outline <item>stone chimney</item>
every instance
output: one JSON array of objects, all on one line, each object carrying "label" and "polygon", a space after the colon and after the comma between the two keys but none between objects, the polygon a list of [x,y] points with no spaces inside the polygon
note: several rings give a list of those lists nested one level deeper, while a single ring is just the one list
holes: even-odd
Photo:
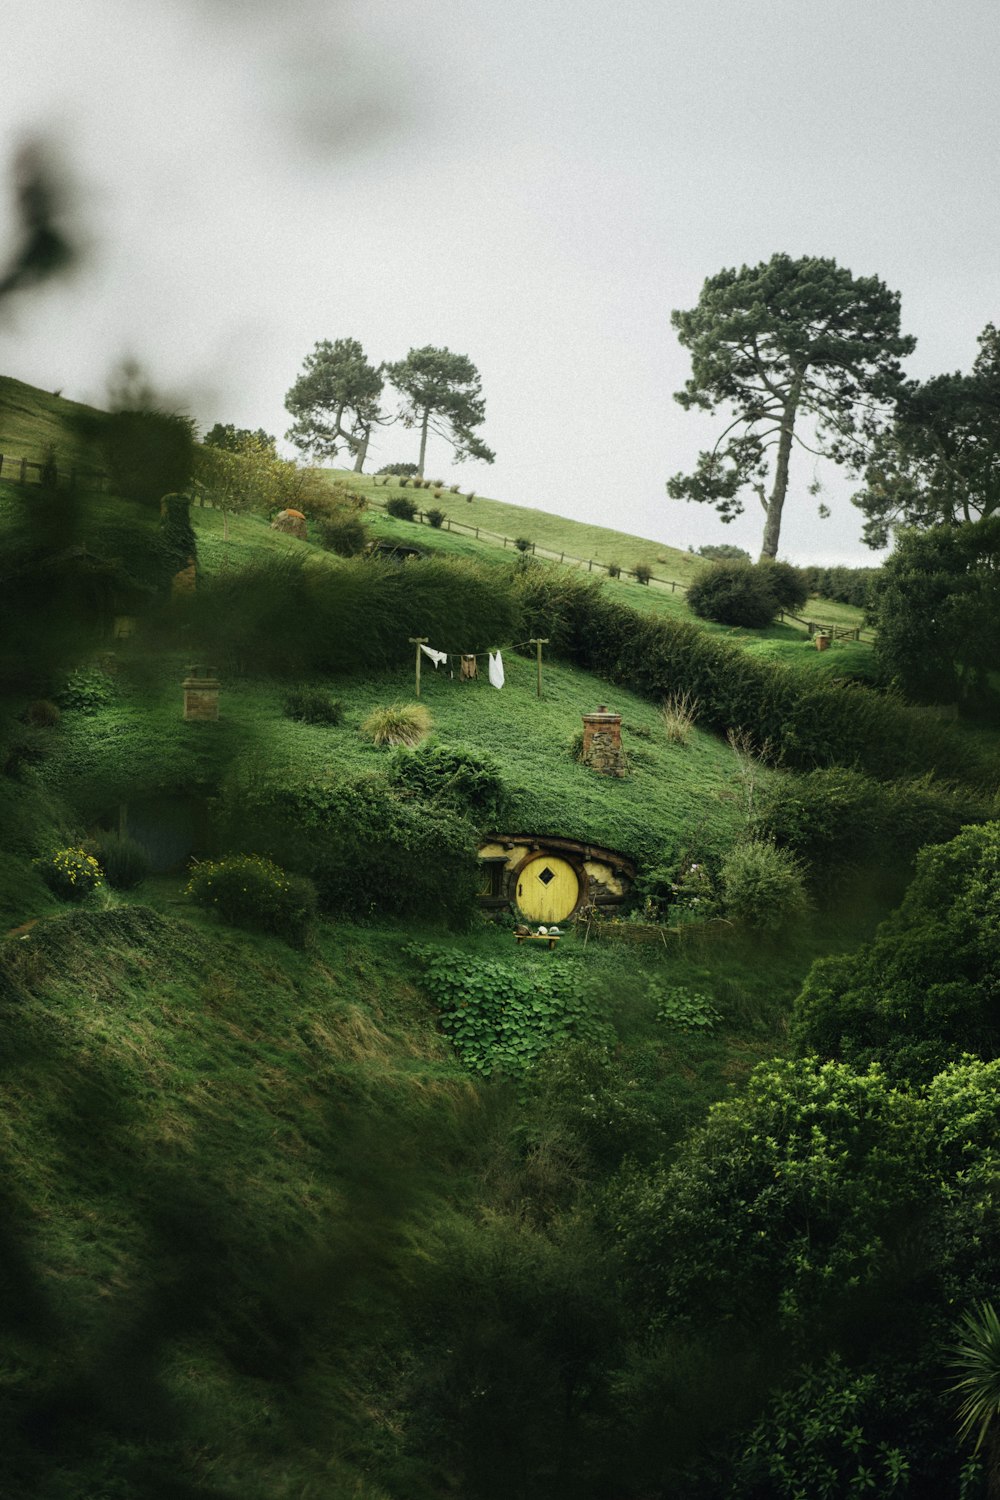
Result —
[{"label": "stone chimney", "polygon": [[627,763],[621,740],[621,715],[607,709],[603,704],[594,712],[583,715],[583,742],[581,761],[592,769],[603,774],[623,777],[628,774]]},{"label": "stone chimney", "polygon": [[219,699],[220,683],[211,668],[196,665],[189,668],[189,674],[182,684],[184,699],[183,718],[187,721],[216,721],[219,717]]}]

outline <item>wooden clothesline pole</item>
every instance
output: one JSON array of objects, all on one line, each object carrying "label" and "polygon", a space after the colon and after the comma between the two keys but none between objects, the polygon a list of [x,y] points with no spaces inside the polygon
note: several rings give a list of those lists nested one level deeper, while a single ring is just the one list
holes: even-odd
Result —
[{"label": "wooden clothesline pole", "polygon": [[542,696],[542,646],[548,643],[548,638],[530,638],[528,643],[536,645],[537,672],[537,684],[536,695],[540,700]]},{"label": "wooden clothesline pole", "polygon": [[420,694],[421,670],[421,646],[427,643],[430,638],[410,637],[408,639],[410,643],[415,644],[415,695],[419,700]]}]

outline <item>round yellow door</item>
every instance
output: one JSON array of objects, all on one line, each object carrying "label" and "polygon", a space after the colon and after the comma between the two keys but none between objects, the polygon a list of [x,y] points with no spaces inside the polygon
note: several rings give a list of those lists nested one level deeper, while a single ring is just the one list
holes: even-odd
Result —
[{"label": "round yellow door", "polygon": [[579,902],[579,881],[576,873],[570,864],[560,858],[544,855],[533,859],[523,866],[517,877],[517,904],[522,915],[530,921],[546,924],[558,923],[568,917]]}]

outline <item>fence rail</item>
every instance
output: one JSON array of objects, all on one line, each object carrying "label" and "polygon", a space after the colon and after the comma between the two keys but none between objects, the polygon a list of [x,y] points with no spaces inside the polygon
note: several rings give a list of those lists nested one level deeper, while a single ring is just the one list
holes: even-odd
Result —
[{"label": "fence rail", "polygon": [[97,487],[102,493],[108,492],[109,478],[106,472],[93,466],[84,464],[74,465],[68,468],[60,468],[57,462],[30,460],[23,456],[0,453],[0,479],[26,486],[32,482],[32,474],[35,483],[56,486],[64,484],[72,489],[85,480],[91,488]]}]

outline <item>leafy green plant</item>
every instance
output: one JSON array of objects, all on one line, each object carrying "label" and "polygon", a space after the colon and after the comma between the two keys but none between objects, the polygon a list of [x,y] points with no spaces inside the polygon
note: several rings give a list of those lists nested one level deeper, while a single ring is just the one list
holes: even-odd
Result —
[{"label": "leafy green plant", "polygon": [[985,1301],[962,1314],[961,1336],[953,1352],[952,1363],[959,1377],[952,1388],[953,1393],[963,1397],[958,1411],[960,1437],[965,1441],[975,1436],[974,1452],[978,1453],[985,1440],[989,1440],[995,1467],[997,1440],[1000,1433],[1000,1319],[992,1302]]},{"label": "leafy green plant", "polygon": [[521,553],[527,553],[533,550],[534,544],[531,539],[522,536],[515,538],[514,543],[515,548]]},{"label": "leafy green plant", "polygon": [[720,1016],[708,996],[679,985],[662,986],[657,980],[650,980],[648,986],[649,999],[655,1003],[657,1020],[673,1029],[689,1032],[703,1030],[713,1030]]},{"label": "leafy green plant", "polygon": [[383,466],[375,472],[380,476],[404,476],[411,477],[417,474],[417,464],[410,462],[395,462]]},{"label": "leafy green plant", "polygon": [[643,585],[648,585],[652,576],[652,569],[650,565],[641,561],[635,564],[632,570],[634,576],[637,582]]},{"label": "leafy green plant", "polygon": [[110,832],[101,836],[96,845],[95,854],[109,885],[115,890],[132,890],[142,884],[150,870],[150,860],[148,852],[142,844],[127,835],[114,832]]},{"label": "leafy green plant", "polygon": [[386,501],[385,509],[387,514],[397,519],[413,522],[417,513],[417,504],[406,497],[400,496],[394,496]]},{"label": "leafy green plant", "polygon": [[426,518],[431,527],[437,529],[441,528],[446,518],[445,512],[436,507],[432,507],[425,512]]},{"label": "leafy green plant", "polygon": [[316,891],[310,880],[289,874],[270,860],[257,855],[235,855],[216,861],[205,861],[195,865],[185,892],[195,904],[217,913],[225,923],[250,930],[276,934],[296,946],[303,945],[316,910]]},{"label": "leafy green plant", "polygon": [[311,724],[335,726],[343,722],[343,708],[339,699],[332,698],[328,692],[321,688],[301,687],[293,690],[286,695],[284,702],[284,713],[287,718]]},{"label": "leafy green plant", "polygon": [[546,964],[504,962],[498,959],[479,958],[451,949],[417,948],[413,952],[423,966],[422,982],[441,1012],[441,1025],[465,1066],[483,1076],[499,1073],[518,1078],[552,1045],[584,1040],[604,1045],[612,1039],[609,1026],[598,1018],[586,988],[586,970],[577,960],[560,957]]},{"label": "leafy green plant", "polygon": [[621,571],[621,565],[616,562],[612,562],[607,565],[607,573],[610,578],[616,578],[620,577]]},{"label": "leafy green plant", "polygon": [[763,840],[749,840],[735,846],[721,863],[720,884],[723,904],[728,917],[744,926],[764,932],[778,932],[806,914],[810,905],[801,864],[787,851]]},{"label": "leafy green plant", "polygon": [[57,695],[57,705],[64,710],[75,710],[82,713],[95,713],[109,704],[114,696],[114,685],[106,672],[94,667],[79,667],[71,673]]},{"label": "leafy green plant", "polygon": [[374,709],[361,724],[361,732],[369,738],[378,746],[415,746],[430,732],[432,722],[430,713],[423,705],[397,703]]},{"label": "leafy green plant", "polygon": [[40,862],[41,873],[50,889],[59,899],[67,901],[81,901],[102,884],[101,869],[97,859],[80,847],[70,847],[59,850]]}]

